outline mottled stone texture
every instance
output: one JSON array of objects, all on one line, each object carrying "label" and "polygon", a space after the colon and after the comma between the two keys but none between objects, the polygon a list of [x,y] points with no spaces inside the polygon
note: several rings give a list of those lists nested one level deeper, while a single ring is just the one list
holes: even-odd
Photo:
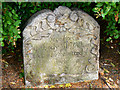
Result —
[{"label": "mottled stone texture", "polygon": [[69,8],[62,6],[57,7],[53,12],[49,10],[43,10],[35,14],[29,19],[27,24],[23,32],[23,38],[24,36],[23,44],[24,64],[25,74],[25,78],[26,86],[35,86],[55,84],[67,83],[74,82],[78,82],[86,80],[93,80],[98,79],[99,59],[99,40],[100,28],[97,22],[90,16],[86,13],[82,11],[77,9],[71,10]]}]

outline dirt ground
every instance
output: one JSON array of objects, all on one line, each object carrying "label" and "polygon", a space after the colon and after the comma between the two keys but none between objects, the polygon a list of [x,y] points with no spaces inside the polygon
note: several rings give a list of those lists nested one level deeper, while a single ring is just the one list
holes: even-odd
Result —
[{"label": "dirt ground", "polygon": [[[101,41],[100,58],[99,62],[100,66],[99,74],[99,78],[98,80],[88,81],[81,82],[77,83],[69,83],[73,86],[68,87],[71,88],[90,88],[88,89],[95,88],[93,89],[100,88],[107,88],[112,89],[114,88],[119,89],[120,85],[120,64],[119,66],[120,58],[120,50],[116,44],[110,44],[108,45],[104,43]],[[16,50],[16,52],[12,53],[11,52],[3,55],[2,60],[2,86],[3,90],[6,88],[12,89],[13,88],[25,88],[24,83],[24,78],[23,73],[24,71],[23,66],[24,68],[23,64],[22,47],[19,46],[23,46],[20,44]],[[59,85],[55,85],[55,88],[60,88]],[[65,88],[65,86],[64,84],[62,88]],[[33,88],[37,88],[35,87],[30,87]]]}]

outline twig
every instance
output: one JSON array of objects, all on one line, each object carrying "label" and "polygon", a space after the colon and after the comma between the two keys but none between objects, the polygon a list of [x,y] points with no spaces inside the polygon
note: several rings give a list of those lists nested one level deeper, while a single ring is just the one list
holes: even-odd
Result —
[{"label": "twig", "polygon": [[110,90],[112,90],[104,78],[102,78],[100,79],[104,81],[103,82],[107,85]]}]

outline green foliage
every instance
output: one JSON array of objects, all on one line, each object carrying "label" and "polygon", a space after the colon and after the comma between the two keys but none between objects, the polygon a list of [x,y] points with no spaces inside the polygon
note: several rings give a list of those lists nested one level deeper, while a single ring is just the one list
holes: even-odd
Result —
[{"label": "green foliage", "polygon": [[120,3],[116,2],[97,2],[96,5],[97,6],[92,9],[96,14],[96,18],[101,17],[102,17],[102,19],[107,21],[108,22],[107,24],[106,31],[105,29],[104,33],[107,33],[108,38],[105,40],[108,41],[115,39],[118,39],[120,36],[120,31],[117,25],[120,24]]},{"label": "green foliage", "polygon": [[23,78],[24,76],[24,72],[21,72],[19,75],[20,78]]},{"label": "green foliage", "polygon": [[2,34],[2,38],[0,39],[1,43],[1,46],[4,46],[4,42],[2,41],[8,42],[6,43],[10,46],[16,46],[16,43],[15,43],[19,37],[20,38],[21,38],[20,34],[21,32],[19,28],[19,26],[21,22],[21,21],[17,13],[16,14],[16,10],[6,3],[4,3],[3,6],[4,6],[3,11],[2,22],[4,23],[2,25],[3,29],[2,27],[0,31]]},{"label": "green foliage", "polygon": [[2,35],[0,35],[1,39],[0,37],[1,46],[5,46],[6,45],[10,48],[14,48],[16,45],[16,41],[23,36],[21,34],[24,28],[25,23],[32,15],[38,11],[45,9],[49,9],[53,10],[59,6],[66,6],[70,8],[78,8],[85,11],[86,12],[92,16],[95,17],[94,14],[96,14],[96,18],[100,17],[102,18],[101,21],[104,20],[108,22],[105,30],[103,31],[107,34],[108,38],[107,37],[106,41],[109,41],[113,39],[118,39],[120,36],[120,32],[117,25],[120,24],[120,3],[112,2],[99,2],[95,3],[87,2],[8,2],[3,2],[2,5],[3,5],[2,14],[2,27],[4,27],[0,29],[0,33],[2,33]]}]

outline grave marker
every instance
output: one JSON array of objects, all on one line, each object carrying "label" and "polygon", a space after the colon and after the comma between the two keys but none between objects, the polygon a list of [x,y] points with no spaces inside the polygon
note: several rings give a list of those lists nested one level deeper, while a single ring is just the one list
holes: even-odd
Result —
[{"label": "grave marker", "polygon": [[68,8],[64,6],[58,6],[60,7],[56,8],[53,12],[49,10],[44,10],[40,11],[35,14],[29,19],[27,24],[23,32],[23,38],[24,36],[23,43],[24,67],[25,71],[25,78],[26,86],[38,86],[42,85],[59,84],[74,82],[78,82],[86,80],[93,80],[98,79],[99,59],[99,46],[100,32],[100,28],[97,22],[90,16],[86,13],[80,10],[74,9],[76,10],[71,10]]}]

